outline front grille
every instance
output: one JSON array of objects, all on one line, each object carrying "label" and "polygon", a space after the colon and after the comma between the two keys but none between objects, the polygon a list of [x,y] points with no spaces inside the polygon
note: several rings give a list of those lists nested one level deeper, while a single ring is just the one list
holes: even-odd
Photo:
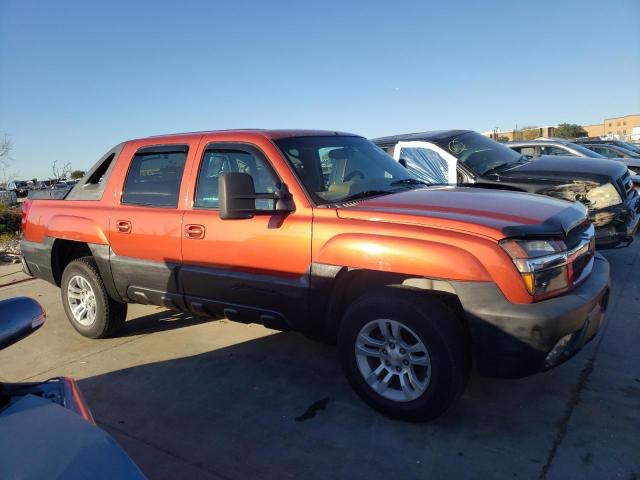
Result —
[{"label": "front grille", "polygon": [[628,169],[623,175],[623,176],[618,179],[616,183],[623,199],[623,200],[627,198],[630,194],[633,189],[633,182],[631,178]]},{"label": "front grille", "polygon": [[575,239],[575,243],[568,247],[569,251],[574,250],[567,259],[568,267],[569,288],[575,286],[588,277],[593,266],[595,250],[594,227],[588,223],[583,223],[570,231],[571,238]]},{"label": "front grille", "polygon": [[572,285],[575,285],[580,282],[585,274],[588,274],[592,265],[593,257],[594,252],[590,250],[578,257],[570,264],[570,276]]},{"label": "front grille", "polygon": [[577,246],[581,241],[583,236],[590,227],[590,223],[586,221],[576,226],[568,232],[564,240],[566,246],[568,250],[571,250]]}]

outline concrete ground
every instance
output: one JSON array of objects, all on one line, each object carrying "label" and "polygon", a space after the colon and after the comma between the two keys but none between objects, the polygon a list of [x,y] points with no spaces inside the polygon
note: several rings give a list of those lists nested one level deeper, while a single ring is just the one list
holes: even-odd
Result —
[{"label": "concrete ground", "polygon": [[[519,380],[495,380],[473,376],[460,403],[437,422],[418,425],[389,420],[368,408],[354,395],[340,372],[334,348],[309,341],[296,333],[277,333],[255,325],[240,325],[223,320],[210,322],[152,307],[131,306],[127,326],[118,338],[94,341],[81,337],[67,324],[56,288],[37,279],[0,288],[0,299],[23,295],[36,297],[49,312],[46,326],[27,339],[0,352],[0,375],[4,380],[21,381],[63,375],[76,377],[99,425],[112,434],[151,479],[197,478],[234,480],[247,478],[364,479],[462,478],[469,479],[636,479],[640,477],[640,278],[640,242],[630,248],[606,253],[613,270],[613,292],[605,330],[574,359],[550,372]],[[16,274],[1,276],[16,266],[0,267],[0,280],[19,278]]]}]

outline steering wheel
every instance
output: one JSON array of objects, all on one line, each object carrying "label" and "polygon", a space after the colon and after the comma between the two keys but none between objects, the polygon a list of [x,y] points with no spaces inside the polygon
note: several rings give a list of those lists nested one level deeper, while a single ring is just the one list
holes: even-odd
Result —
[{"label": "steering wheel", "polygon": [[364,179],[365,177],[363,173],[359,170],[354,170],[346,176],[345,175],[344,180],[345,182],[351,180],[354,176],[358,175],[361,179]]}]

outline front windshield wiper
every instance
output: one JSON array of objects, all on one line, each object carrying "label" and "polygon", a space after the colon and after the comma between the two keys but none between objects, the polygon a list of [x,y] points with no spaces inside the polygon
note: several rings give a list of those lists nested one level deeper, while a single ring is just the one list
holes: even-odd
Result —
[{"label": "front windshield wiper", "polygon": [[433,184],[428,183],[428,182],[413,178],[405,178],[407,179],[403,179],[391,182],[389,185],[392,186],[413,185],[422,185],[429,186]]},{"label": "front windshield wiper", "polygon": [[506,167],[513,165],[520,162],[525,159],[522,157],[516,162],[508,162],[502,163],[485,171],[484,171],[482,175],[484,175],[496,172],[505,168]]},{"label": "front windshield wiper", "polygon": [[505,167],[509,167],[514,166],[520,164],[531,162],[531,158],[526,155],[520,155],[518,159],[514,161],[510,161],[501,163],[496,166],[489,169],[483,172],[482,175],[484,175],[496,172],[505,168]]},{"label": "front windshield wiper", "polygon": [[349,202],[349,201],[366,198],[380,195],[384,195],[394,193],[398,191],[384,190],[366,190],[364,191],[355,193],[344,198],[339,201],[341,203]]}]

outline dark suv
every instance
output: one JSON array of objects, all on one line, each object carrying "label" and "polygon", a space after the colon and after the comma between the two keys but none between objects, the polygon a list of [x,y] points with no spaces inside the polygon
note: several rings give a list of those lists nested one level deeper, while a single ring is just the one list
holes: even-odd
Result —
[{"label": "dark suv", "polygon": [[630,174],[625,164],[594,158],[543,155],[533,159],[476,132],[467,130],[446,130],[390,136],[372,140],[421,179],[432,184],[453,184],[521,191],[546,195],[571,201],[580,201],[588,207],[590,219],[596,228],[596,239],[599,249],[631,244],[638,226],[639,195],[634,189]]}]

